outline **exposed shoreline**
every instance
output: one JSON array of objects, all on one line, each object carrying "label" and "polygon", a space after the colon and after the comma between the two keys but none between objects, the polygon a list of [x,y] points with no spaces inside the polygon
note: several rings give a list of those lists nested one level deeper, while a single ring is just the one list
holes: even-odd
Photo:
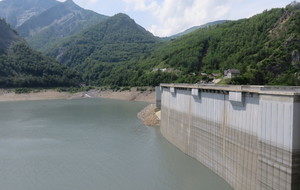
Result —
[{"label": "exposed shoreline", "polygon": [[160,126],[160,111],[155,108],[157,107],[153,104],[155,101],[155,92],[150,90],[138,91],[135,87],[130,90],[123,91],[103,90],[97,90],[95,89],[84,92],[73,93],[67,92],[59,92],[53,89],[47,90],[41,90],[37,92],[23,93],[16,93],[10,90],[0,89],[0,102],[25,101],[43,100],[66,99],[94,98],[104,98],[121,100],[134,101],[139,101],[151,103],[137,114],[137,117],[142,121],[144,125],[149,126]]},{"label": "exposed shoreline", "polygon": [[23,93],[19,94],[14,92],[10,90],[2,89],[0,89],[0,102],[18,101],[22,101],[41,100],[62,99],[67,99],[71,97],[72,95],[72,93],[64,92],[60,92],[53,90],[42,90],[38,92]]},{"label": "exposed shoreline", "polygon": [[143,123],[144,125],[149,126],[160,126],[160,110],[156,108],[156,105],[154,104],[150,104],[138,113],[137,116]]},{"label": "exposed shoreline", "polygon": [[55,90],[52,89],[48,90],[41,90],[37,92],[23,93],[19,94],[14,92],[10,90],[2,89],[0,89],[0,102],[17,101],[22,101],[41,100],[64,99],[90,98],[104,98],[124,100],[133,101],[141,101],[145,102],[154,103],[155,101],[155,95],[154,91],[146,90],[142,92],[137,90],[136,88],[132,88],[131,90],[123,91],[103,90],[99,90],[95,89],[84,92],[73,93],[67,92],[59,92]]}]

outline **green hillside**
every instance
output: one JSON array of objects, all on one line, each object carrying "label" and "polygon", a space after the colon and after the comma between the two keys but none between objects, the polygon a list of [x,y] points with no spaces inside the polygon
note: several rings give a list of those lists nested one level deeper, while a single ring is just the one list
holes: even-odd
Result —
[{"label": "green hillside", "polygon": [[147,62],[155,62],[166,67],[174,68],[180,72],[177,82],[195,82],[201,79],[200,72],[209,73],[223,73],[224,70],[234,68],[240,70],[243,75],[231,81],[234,84],[259,84],[282,85],[299,85],[299,68],[300,64],[299,59],[300,43],[300,15],[299,4],[293,4],[284,9],[274,9],[264,12],[249,19],[244,19],[236,21],[232,21],[205,29],[201,29],[173,41],[166,43],[153,54],[154,59]]},{"label": "green hillside", "polygon": [[83,9],[77,5],[71,0],[67,0],[66,2],[60,3],[48,9],[37,16],[34,16],[17,28],[17,30],[21,36],[25,38],[31,47],[37,50],[41,50],[42,51],[52,44],[61,41],[62,39],[77,33],[108,18],[107,16],[101,15],[92,11]]},{"label": "green hillside", "polygon": [[6,52],[16,41],[20,41],[21,39],[17,34],[17,32],[13,30],[10,29],[10,27],[4,20],[0,19],[0,54],[2,54]]},{"label": "green hillside", "polygon": [[[74,67],[79,71],[83,71],[88,81],[89,79],[94,84],[101,84],[98,82],[100,79],[102,84],[104,84],[105,76],[111,75],[104,71],[109,71],[114,68],[120,68],[127,64],[131,65],[132,61],[137,61],[140,57],[147,56],[151,52],[156,43],[160,41],[160,39],[154,36],[136,23],[125,14],[118,14],[105,21],[89,28],[78,34],[69,38],[69,39],[57,44],[49,50],[47,54],[55,58],[60,62],[70,67]],[[121,72],[128,72],[128,69]],[[109,82],[105,82],[107,85]]]},{"label": "green hillside", "polygon": [[[223,80],[222,83],[239,84],[288,85],[300,85],[300,4],[295,2],[285,8],[268,10],[251,18],[228,22],[199,29],[167,42],[154,36],[136,23],[125,14],[118,14],[69,37],[63,39],[58,42],[54,40],[42,48],[43,52],[52,57],[64,65],[75,69],[81,73],[86,84],[96,85],[137,86],[155,85],[166,82],[176,82],[193,83],[201,81],[210,81],[210,74],[219,74],[220,79],[225,69],[237,69],[242,73],[239,77]],[[51,40],[51,34],[62,34],[59,26],[55,31],[50,30],[36,39],[38,43],[43,43],[47,37]],[[67,4],[75,5],[69,0]],[[29,33],[34,29],[28,27]]]},{"label": "green hillside", "polygon": [[0,20],[0,28],[1,34],[5,33],[8,34],[13,34],[12,40],[7,42],[7,35],[0,35],[0,43],[4,42],[4,46],[7,47],[4,51],[0,52],[0,88],[13,87],[50,87],[67,86],[71,86],[78,85],[81,81],[80,75],[76,72],[58,63],[54,60],[43,55],[33,50],[19,37],[16,34],[3,20]]},{"label": "green hillside", "polygon": [[[215,26],[198,30],[182,37],[163,44],[154,50],[151,55],[146,58],[136,62],[134,66],[128,68],[135,68],[135,72],[143,68],[142,74],[136,80],[136,84],[149,85],[157,85],[161,82],[179,82],[194,83],[203,80],[207,80],[207,76],[201,76],[201,73],[211,74],[212,73],[218,73],[222,74],[225,69],[239,69],[242,75],[227,82],[234,84],[253,84],[276,85],[300,85],[300,54],[300,14],[299,3],[290,5],[283,9],[273,9],[254,16],[248,19],[244,19],[236,21],[231,21]],[[118,81],[117,72],[111,72],[106,78],[110,78],[110,81]],[[135,75],[127,75],[129,82]],[[115,67],[112,71],[118,71]]]},{"label": "green hillside", "polygon": [[172,36],[163,38],[165,40],[169,40],[178,38],[182,36],[190,33],[196,30],[201,28],[205,28],[211,26],[221,24],[226,22],[229,20],[217,20],[219,21],[210,22],[199,26],[195,26],[188,29],[180,33],[173,35]]},{"label": "green hillside", "polygon": [[[136,36],[129,37],[132,32],[122,34],[115,32],[120,28],[111,26],[119,26],[109,22],[86,31],[61,46],[54,55],[63,63],[74,67],[83,72],[87,83],[101,85],[135,86],[150,85],[157,85],[163,82],[180,82],[193,83],[208,79],[209,74],[216,73],[222,74],[227,69],[238,69],[242,72],[240,76],[226,82],[233,84],[293,85],[299,85],[300,67],[300,14],[299,3],[294,3],[284,8],[265,11],[248,19],[243,19],[236,21],[231,21],[218,25],[200,29],[176,39],[168,42],[154,43],[155,39],[148,45],[143,39],[137,48],[133,48],[131,41],[136,40]],[[146,51],[135,54],[132,50],[140,50],[151,45]],[[125,37],[128,41],[117,41],[118,37]],[[103,33],[107,27],[109,32]],[[207,76],[200,75],[205,72]]]}]

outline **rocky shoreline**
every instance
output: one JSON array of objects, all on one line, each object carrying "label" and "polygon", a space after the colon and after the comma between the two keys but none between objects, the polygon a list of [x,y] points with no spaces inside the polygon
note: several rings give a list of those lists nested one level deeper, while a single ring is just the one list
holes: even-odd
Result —
[{"label": "rocky shoreline", "polygon": [[71,98],[73,94],[72,93],[64,92],[60,92],[53,90],[39,90],[38,92],[22,93],[16,93],[13,91],[12,90],[0,89],[0,102],[17,101],[25,101],[38,100],[65,99]]},{"label": "rocky shoreline", "polygon": [[148,90],[143,91],[139,91],[135,88],[124,91],[103,90],[99,89],[93,89],[88,91],[75,93],[65,92],[59,92],[53,89],[47,90],[40,90],[36,92],[24,93],[16,93],[12,90],[0,89],[0,102],[11,101],[18,101],[37,100],[60,99],[66,99],[89,98],[104,98],[124,100],[133,101],[141,101],[145,102],[154,103],[155,101],[155,95],[154,91]]},{"label": "rocky shoreline", "polygon": [[125,91],[101,90],[94,89],[84,92],[73,93],[67,92],[59,92],[55,90],[40,90],[36,92],[24,93],[16,93],[12,90],[0,89],[0,102],[19,101],[47,100],[58,99],[69,99],[90,98],[103,98],[123,100],[132,101],[141,101],[151,103],[137,114],[138,118],[142,121],[144,125],[149,126],[160,126],[160,112],[153,103],[155,102],[155,92],[151,90],[139,91],[135,88],[131,88],[133,89]]},{"label": "rocky shoreline", "polygon": [[144,125],[149,126],[160,126],[160,110],[156,108],[155,104],[150,104],[138,113],[137,116],[143,123]]}]

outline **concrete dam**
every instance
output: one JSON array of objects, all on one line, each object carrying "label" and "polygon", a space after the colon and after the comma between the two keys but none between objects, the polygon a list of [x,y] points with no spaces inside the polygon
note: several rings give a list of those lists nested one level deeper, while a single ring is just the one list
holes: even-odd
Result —
[{"label": "concrete dam", "polygon": [[164,137],[185,153],[196,159],[224,179],[236,190],[300,190],[300,87],[244,86],[198,85],[176,84],[161,84],[157,94],[157,100],[159,105],[161,102],[161,131]]}]

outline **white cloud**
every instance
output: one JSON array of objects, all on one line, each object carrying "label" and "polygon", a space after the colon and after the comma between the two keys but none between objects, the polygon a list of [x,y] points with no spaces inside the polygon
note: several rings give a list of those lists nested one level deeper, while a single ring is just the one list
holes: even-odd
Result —
[{"label": "white cloud", "polygon": [[221,19],[223,16],[228,14],[230,9],[229,6],[223,5],[221,6],[219,6],[215,7],[215,14],[213,18],[216,19]]},{"label": "white cloud", "polygon": [[139,11],[151,11],[157,8],[158,7],[158,3],[156,1],[148,0],[122,0],[126,5],[126,9],[129,10],[134,9],[132,10]]},{"label": "white cloud", "polygon": [[98,0],[85,0],[89,3],[94,3],[98,2]]},{"label": "white cloud", "polygon": [[161,9],[156,16],[160,21],[161,26],[159,30],[155,30],[155,26],[150,29],[155,34],[164,36],[168,36],[172,34],[179,32],[177,31],[182,31],[190,27],[200,25],[213,20],[222,19],[228,12],[230,7],[226,6],[226,1],[222,1],[222,6],[220,2],[221,1],[213,0],[165,0],[162,5]]},{"label": "white cloud", "polygon": [[127,8],[130,9],[142,11],[148,11],[159,21],[155,24],[153,24],[149,30],[156,35],[161,36],[168,36],[182,31],[190,27],[200,25],[205,23],[211,21],[222,19],[228,14],[230,9],[227,2],[238,1],[236,0],[225,0],[221,2],[218,0],[163,0],[160,4],[158,0],[123,0],[123,2],[127,3]]},{"label": "white cloud", "polygon": [[78,3],[83,5],[94,4],[102,0],[73,0],[74,2],[78,2]]}]

